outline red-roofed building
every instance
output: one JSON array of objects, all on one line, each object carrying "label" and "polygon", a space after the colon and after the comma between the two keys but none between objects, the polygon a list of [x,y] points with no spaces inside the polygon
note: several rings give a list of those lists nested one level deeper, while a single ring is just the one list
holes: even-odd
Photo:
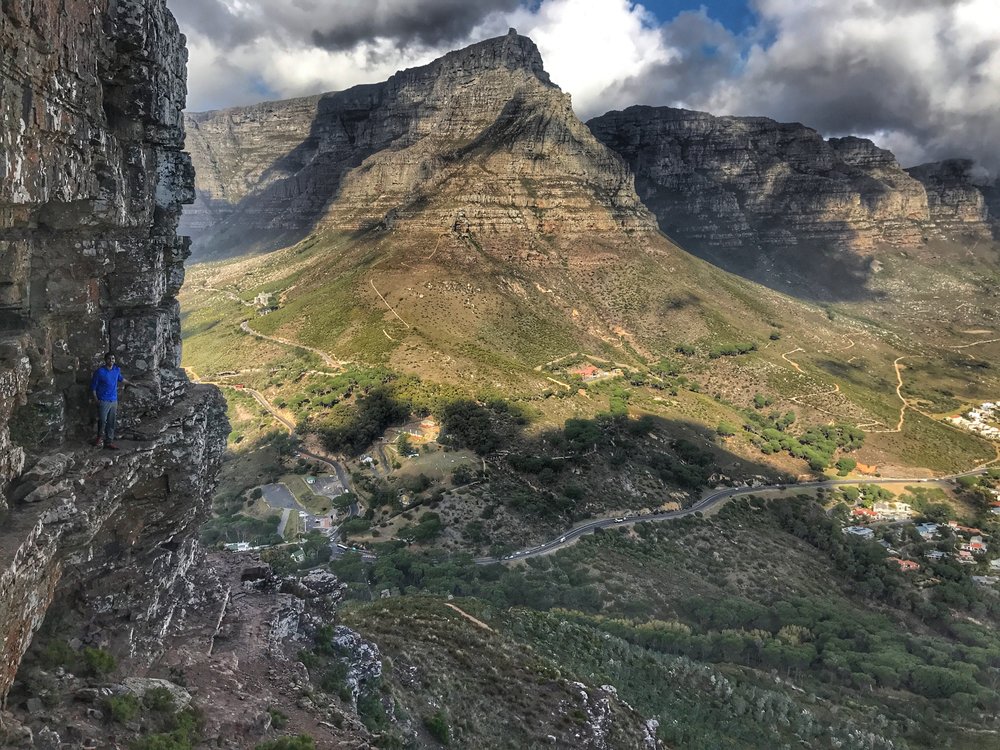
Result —
[{"label": "red-roofed building", "polygon": [[602,374],[602,371],[597,367],[591,363],[587,363],[576,368],[569,370],[570,374],[577,375],[585,380],[592,379]]},{"label": "red-roofed building", "polygon": [[887,560],[897,564],[902,571],[907,572],[911,572],[920,570],[920,565],[914,561],[902,559],[897,557],[892,557]]}]

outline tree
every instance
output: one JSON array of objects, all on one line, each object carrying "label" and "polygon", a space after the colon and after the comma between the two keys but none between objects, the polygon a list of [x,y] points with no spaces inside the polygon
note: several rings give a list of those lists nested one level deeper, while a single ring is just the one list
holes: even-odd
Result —
[{"label": "tree", "polygon": [[846,476],[857,467],[857,461],[851,458],[843,457],[836,462],[836,466],[839,476]]},{"label": "tree", "polygon": [[400,456],[409,456],[413,451],[410,439],[408,434],[404,432],[400,432],[396,441],[396,447]]},{"label": "tree", "polygon": [[958,477],[957,481],[960,487],[966,490],[970,489],[978,485],[980,481],[979,477],[974,475],[963,476]]}]

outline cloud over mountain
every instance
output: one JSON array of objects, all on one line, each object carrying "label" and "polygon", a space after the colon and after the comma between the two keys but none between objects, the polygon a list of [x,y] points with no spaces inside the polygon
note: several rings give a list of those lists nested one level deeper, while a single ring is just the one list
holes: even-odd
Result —
[{"label": "cloud over mountain", "polygon": [[802,122],[831,135],[851,133],[869,136],[897,152],[904,164],[956,155],[973,157],[994,171],[1000,168],[1000,8],[990,0],[751,0],[757,24],[736,33],[712,18],[711,5],[660,20],[644,7],[626,0],[389,0],[362,4],[341,0],[277,0],[253,5],[232,0],[177,0],[171,4],[191,42],[191,109],[200,109],[336,89],[384,79],[398,69],[425,63],[450,49],[515,28],[537,42],[553,81],[572,94],[577,112],[584,118],[634,103],[679,105],[724,114],[756,114]]}]

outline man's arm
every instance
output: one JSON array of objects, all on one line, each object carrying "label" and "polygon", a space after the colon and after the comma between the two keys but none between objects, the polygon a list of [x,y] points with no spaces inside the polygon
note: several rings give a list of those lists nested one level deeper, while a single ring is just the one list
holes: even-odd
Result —
[{"label": "man's arm", "polygon": [[93,402],[97,403],[98,399],[97,393],[96,391],[98,383],[98,373],[99,372],[95,371],[92,376],[90,387],[90,390]]}]

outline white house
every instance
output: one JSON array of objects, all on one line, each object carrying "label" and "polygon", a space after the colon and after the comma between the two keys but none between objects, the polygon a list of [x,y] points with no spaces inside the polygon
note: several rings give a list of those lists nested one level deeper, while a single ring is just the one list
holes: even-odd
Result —
[{"label": "white house", "polygon": [[864,539],[874,539],[874,531],[868,527],[858,526],[852,526],[844,528],[844,533],[849,534]]}]

